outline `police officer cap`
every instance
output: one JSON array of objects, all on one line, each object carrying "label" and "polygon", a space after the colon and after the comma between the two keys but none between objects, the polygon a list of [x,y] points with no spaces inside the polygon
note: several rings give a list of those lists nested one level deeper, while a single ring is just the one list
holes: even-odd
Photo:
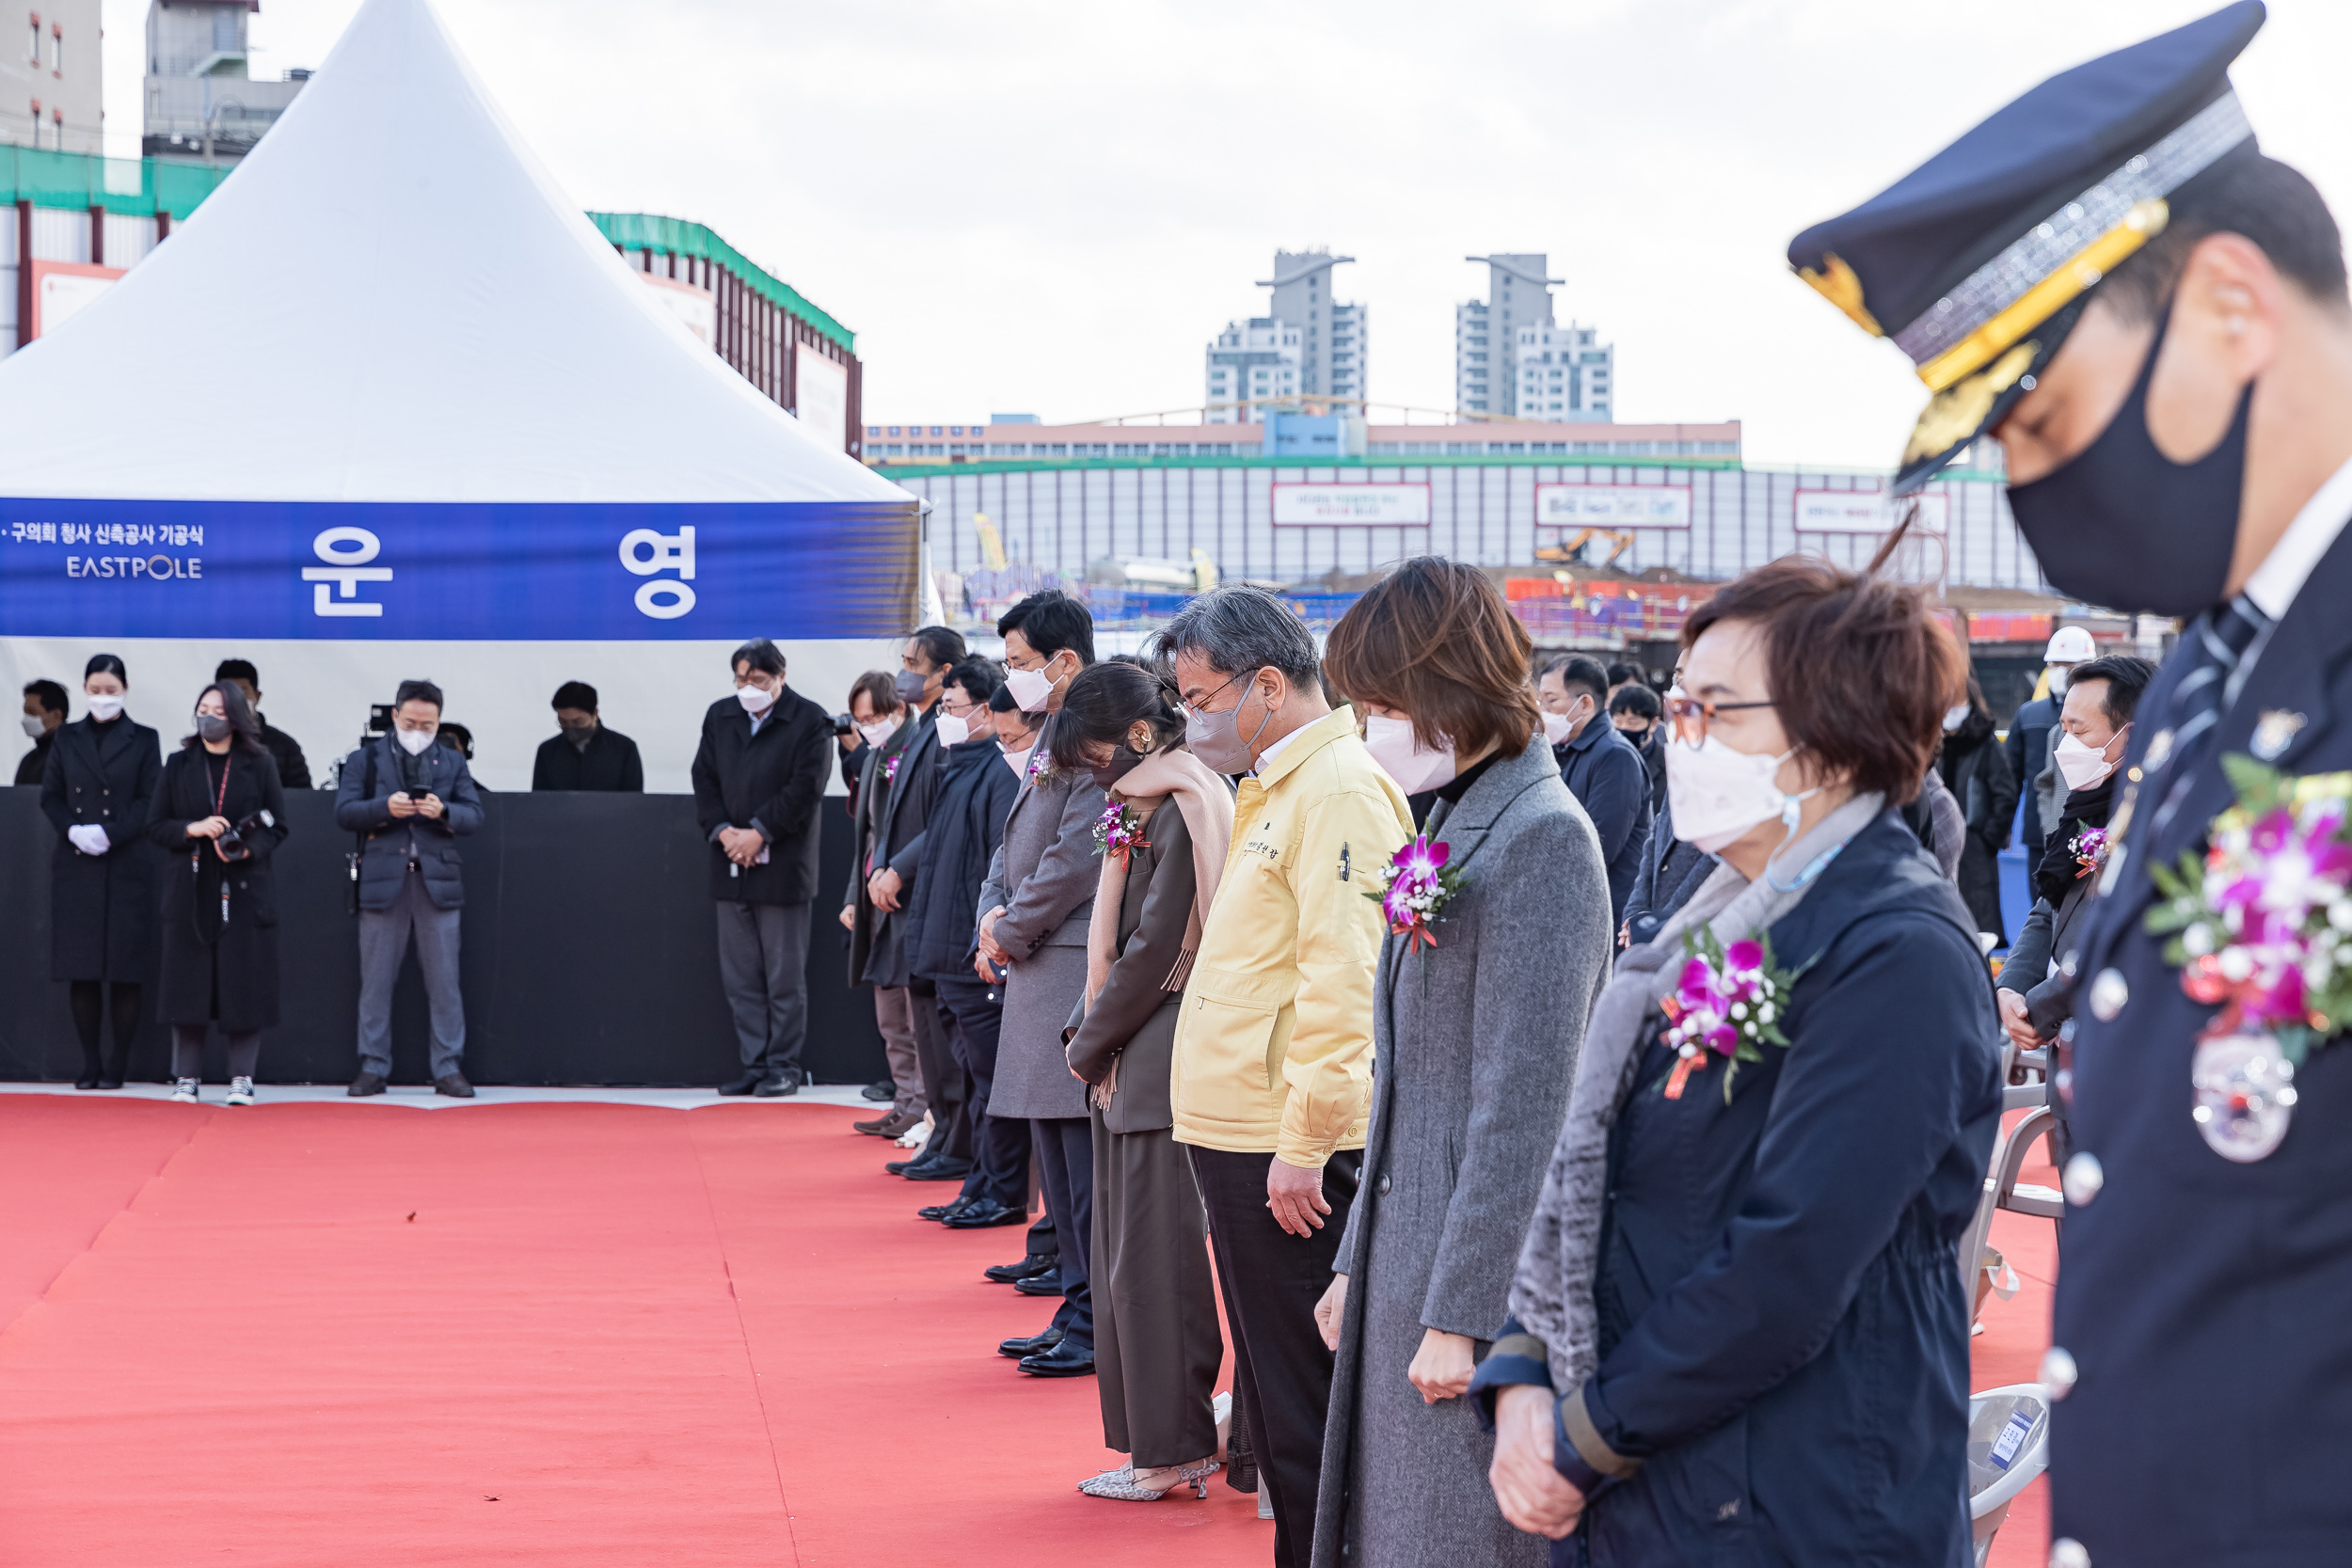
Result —
[{"label": "police officer cap", "polygon": [[2051,77],[2008,104],[1883,192],[1851,212],[1808,229],[1791,243],[1788,257],[1800,276],[1872,335],[1891,337],[1911,358],[1932,395],[1903,454],[1893,491],[1915,491],[1955,458],[2033,385],[2033,372],[2056,354],[2099,280],[2165,227],[2171,195],[2225,161],[2256,155],[2254,136],[2226,73],[2266,18],[2261,0],[2242,0],[2196,22]]}]

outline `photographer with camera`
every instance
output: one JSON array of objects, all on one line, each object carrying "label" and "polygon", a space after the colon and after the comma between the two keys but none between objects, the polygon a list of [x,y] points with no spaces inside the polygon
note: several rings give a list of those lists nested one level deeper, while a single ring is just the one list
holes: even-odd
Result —
[{"label": "photographer with camera", "polygon": [[230,1105],[251,1105],[261,1031],[278,1022],[278,959],[270,856],[285,836],[283,784],[256,715],[235,681],[218,681],[202,690],[195,706],[195,730],[165,763],[147,822],[147,835],[166,855],[157,1019],[171,1025],[175,1102],[197,1102],[208,1024],[217,1022],[227,1037]]},{"label": "photographer with camera", "polygon": [[437,1094],[471,1099],[475,1091],[460,1071],[466,1023],[459,986],[460,911],[464,897],[463,870],[455,838],[480,828],[484,811],[463,753],[439,740],[443,692],[430,681],[407,680],[396,690],[392,730],[372,737],[343,762],[336,808],[336,824],[359,837],[351,861],[357,896],[361,971],[358,1025],[359,1071],[346,1092],[356,1098],[384,1093],[391,1069],[390,1015],[393,990],[413,931],[429,1003],[432,1078]]}]

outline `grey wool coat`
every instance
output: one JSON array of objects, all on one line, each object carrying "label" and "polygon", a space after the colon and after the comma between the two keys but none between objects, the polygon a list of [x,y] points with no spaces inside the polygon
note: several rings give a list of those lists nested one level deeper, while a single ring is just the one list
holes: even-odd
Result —
[{"label": "grey wool coat", "polygon": [[977,902],[977,916],[1003,905],[993,936],[1014,960],[1003,990],[1004,1007],[990,1115],[1031,1119],[1083,1118],[1089,1115],[1084,1086],[1071,1072],[1064,1043],[1064,1030],[1085,990],[1088,930],[1101,869],[1093,846],[1093,827],[1107,800],[1088,774],[1050,770],[1050,717],[1034,747],[1036,768],[1016,795]]},{"label": "grey wool coat", "polygon": [[1459,1568],[1466,1563],[1543,1565],[1549,1544],[1503,1521],[1486,1479],[1493,1448],[1467,1397],[1425,1404],[1406,1375],[1426,1328],[1492,1341],[1508,1315],[1507,1292],[1565,1110],[1587,1015],[1608,978],[1613,932],[1610,888],[1597,836],[1539,733],[1519,755],[1500,757],[1454,805],[1439,800],[1424,831],[1466,878],[1437,927],[1438,944],[1408,955],[1404,937],[1384,940],[1375,986],[1375,1097],[1362,1181],[1334,1268],[1350,1275],[1328,1405],[1311,1564],[1326,1568]]}]

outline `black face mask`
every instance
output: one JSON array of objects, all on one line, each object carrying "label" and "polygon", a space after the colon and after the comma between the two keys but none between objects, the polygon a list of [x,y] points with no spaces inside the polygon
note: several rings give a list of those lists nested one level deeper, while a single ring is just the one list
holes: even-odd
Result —
[{"label": "black face mask", "polygon": [[232,732],[231,721],[222,716],[198,714],[195,721],[197,732],[203,741],[216,743],[230,737]]},{"label": "black face mask", "polygon": [[1107,793],[1117,782],[1143,759],[1143,754],[1136,752],[1122,742],[1115,749],[1111,761],[1104,765],[1090,768],[1089,772],[1094,784]]},{"label": "black face mask", "polygon": [[2012,513],[2049,580],[2068,594],[2093,605],[2172,616],[2196,614],[2223,599],[2241,506],[2252,383],[2243,390],[2229,432],[2210,453],[2186,464],[2174,463],[2158,451],[2148,434],[2145,401],[2170,314],[2169,300],[2132,391],[2106,430],[2084,451],[2043,479],[2008,488]]}]

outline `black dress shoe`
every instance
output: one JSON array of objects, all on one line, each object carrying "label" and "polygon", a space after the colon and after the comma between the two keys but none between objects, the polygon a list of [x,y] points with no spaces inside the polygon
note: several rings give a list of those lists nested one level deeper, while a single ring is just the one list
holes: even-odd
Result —
[{"label": "black dress shoe", "polygon": [[477,1097],[475,1089],[461,1074],[453,1072],[435,1079],[435,1093],[438,1095],[452,1098],[469,1099]]},{"label": "black dress shoe", "polygon": [[752,1091],[755,1096],[760,1098],[778,1098],[797,1095],[801,1086],[798,1077],[783,1076],[765,1077],[757,1083]]},{"label": "black dress shoe", "polygon": [[970,1161],[939,1159],[928,1161],[919,1160],[900,1173],[907,1180],[916,1181],[952,1180],[961,1182],[968,1177],[972,1168]]},{"label": "black dress shoe", "polygon": [[1049,1325],[1046,1330],[1032,1338],[1006,1339],[998,1346],[1000,1354],[1017,1360],[1049,1351],[1059,1343],[1064,1334],[1060,1328]]},{"label": "black dress shoe", "polygon": [[387,1081],[383,1076],[363,1070],[347,1088],[347,1096],[355,1098],[381,1095],[386,1091]]},{"label": "black dress shoe", "polygon": [[864,1086],[860,1091],[862,1098],[870,1101],[886,1102],[896,1099],[896,1085],[888,1079]]},{"label": "black dress shoe", "polygon": [[1021,1372],[1039,1377],[1066,1377],[1093,1375],[1095,1368],[1091,1351],[1081,1351],[1057,1344],[1053,1349],[1022,1358],[1018,1363]]},{"label": "black dress shoe", "polygon": [[916,1155],[904,1159],[886,1162],[883,1167],[886,1173],[893,1176],[902,1176],[911,1168],[919,1162],[920,1156]]},{"label": "black dress shoe", "polygon": [[949,1203],[927,1206],[916,1211],[919,1218],[945,1223],[961,1215],[975,1206],[977,1199],[967,1196],[960,1196]]},{"label": "black dress shoe", "polygon": [[742,1096],[751,1094],[765,1081],[766,1075],[763,1070],[755,1069],[744,1072],[737,1078],[718,1086],[716,1092],[723,1096]]},{"label": "black dress shoe", "polygon": [[1015,1281],[1013,1288],[1018,1294],[1035,1297],[1058,1297],[1065,1294],[1057,1261],[1055,1266],[1042,1273]]},{"label": "black dress shoe", "polygon": [[988,1266],[984,1271],[984,1277],[993,1282],[1010,1284],[1057,1270],[1058,1266],[1057,1255],[1028,1254],[1017,1262]]},{"label": "black dress shoe", "polygon": [[961,1212],[942,1221],[952,1228],[978,1228],[1027,1224],[1029,1217],[1025,1211],[983,1198],[974,1202]]}]

